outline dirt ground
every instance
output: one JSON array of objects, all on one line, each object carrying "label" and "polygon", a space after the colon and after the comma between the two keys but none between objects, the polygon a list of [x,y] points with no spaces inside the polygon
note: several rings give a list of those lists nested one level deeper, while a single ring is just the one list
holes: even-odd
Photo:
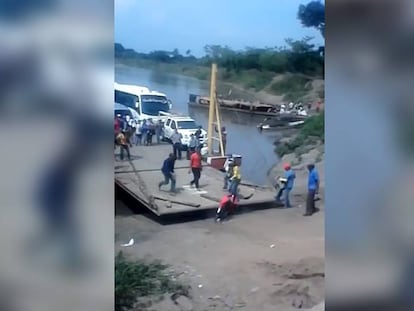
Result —
[{"label": "dirt ground", "polygon": [[[320,211],[310,217],[303,217],[305,197],[304,180],[306,172],[298,173],[298,187],[293,191],[292,202],[294,207],[290,209],[275,208],[247,211],[234,215],[229,221],[222,223],[214,223],[213,218],[193,214],[184,218],[178,217],[172,221],[162,224],[149,214],[132,213],[122,201],[116,201],[115,251],[121,250],[133,258],[160,259],[165,263],[171,265],[171,271],[177,279],[188,283],[191,287],[190,297],[180,297],[174,301],[168,296],[161,302],[151,306],[148,310],[171,311],[177,310],[212,311],[230,310],[263,311],[308,309],[323,306],[324,292],[324,198],[316,203]],[[127,242],[134,237],[135,244],[130,247],[123,247],[119,245]]]}]

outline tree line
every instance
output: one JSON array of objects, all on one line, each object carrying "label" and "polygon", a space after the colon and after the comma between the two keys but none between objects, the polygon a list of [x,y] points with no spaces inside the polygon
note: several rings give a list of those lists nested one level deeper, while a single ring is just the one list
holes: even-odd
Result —
[{"label": "tree line", "polygon": [[[205,55],[198,58],[192,55],[190,49],[182,54],[177,48],[172,51],[167,51],[159,50],[146,53],[140,53],[133,50],[124,48],[121,44],[115,42],[115,57],[119,59],[134,59],[151,61],[155,62],[204,66],[209,66],[212,62],[216,62],[219,66],[229,72],[238,72],[244,70],[255,70],[264,72],[283,73],[289,72],[322,77],[324,74],[324,47],[315,45],[311,43],[312,37],[306,37],[300,40],[286,39],[285,41],[286,45],[279,47],[257,48],[248,47],[243,50],[236,51],[227,46],[215,45],[206,45],[204,48]],[[319,30],[324,37],[325,22],[324,15],[324,4],[319,1],[313,1],[305,5],[300,5],[298,10],[297,17],[304,27],[313,27]]]}]

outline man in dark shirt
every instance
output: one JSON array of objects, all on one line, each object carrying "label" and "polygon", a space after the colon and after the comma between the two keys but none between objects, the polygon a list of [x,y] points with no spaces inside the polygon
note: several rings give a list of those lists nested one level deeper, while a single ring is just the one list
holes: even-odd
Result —
[{"label": "man in dark shirt", "polygon": [[[219,151],[220,153],[225,154],[226,150],[227,136],[227,132],[225,126],[221,127],[221,138],[223,146],[223,153],[221,151],[221,145],[219,145]],[[218,133],[219,133],[217,125],[215,127],[215,132]]]},{"label": "man in dark shirt", "polygon": [[196,150],[200,151],[202,147],[201,139],[202,137],[202,128],[200,125],[197,130],[194,134],[194,135],[196,138],[198,142],[198,144],[196,148]]},{"label": "man in dark shirt", "polygon": [[162,131],[163,125],[162,121],[161,120],[157,120],[159,121],[155,124],[155,130],[156,140],[157,144],[160,144]]},{"label": "man in dark shirt", "polygon": [[176,179],[174,171],[174,167],[176,158],[174,154],[170,153],[168,158],[164,161],[161,170],[164,176],[164,181],[162,181],[158,184],[159,190],[160,190],[163,185],[168,185],[171,180],[171,185],[170,192],[175,193],[176,189],[175,190],[176,183]]}]

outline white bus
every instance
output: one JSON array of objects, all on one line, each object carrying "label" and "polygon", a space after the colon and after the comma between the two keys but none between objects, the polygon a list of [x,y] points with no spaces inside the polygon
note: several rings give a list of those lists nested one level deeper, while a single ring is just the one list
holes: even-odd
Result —
[{"label": "white bus", "polygon": [[115,102],[133,109],[139,114],[139,120],[150,119],[161,119],[163,120],[167,118],[166,116],[160,116],[160,112],[169,114],[172,107],[171,102],[165,94],[155,91],[151,91],[149,88],[140,86],[130,85],[115,83],[114,88]]}]

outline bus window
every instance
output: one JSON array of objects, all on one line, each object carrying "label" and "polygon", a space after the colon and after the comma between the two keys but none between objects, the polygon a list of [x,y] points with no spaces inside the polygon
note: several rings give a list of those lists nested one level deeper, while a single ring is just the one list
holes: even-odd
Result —
[{"label": "bus window", "polygon": [[174,131],[176,128],[176,126],[175,121],[172,121],[171,126],[171,127]]},{"label": "bus window", "polygon": [[129,94],[116,90],[115,91],[115,102],[119,103],[123,105],[133,109],[137,109],[137,103],[139,103],[139,101],[138,97],[133,95]]}]

